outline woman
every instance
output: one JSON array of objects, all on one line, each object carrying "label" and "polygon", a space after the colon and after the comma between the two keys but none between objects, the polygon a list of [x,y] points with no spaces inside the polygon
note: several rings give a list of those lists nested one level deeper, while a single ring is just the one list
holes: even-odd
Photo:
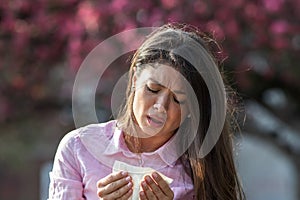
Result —
[{"label": "woman", "polygon": [[[154,31],[144,42],[133,57],[130,69],[125,104],[116,120],[77,129],[66,135],[60,144],[56,154],[53,169],[50,175],[51,180],[49,192],[49,199],[147,199],[217,199],[226,200],[243,199],[243,193],[237,177],[232,154],[231,130],[229,126],[229,115],[223,123],[216,122],[214,113],[231,113],[230,106],[226,104],[221,81],[221,87],[213,87],[220,82],[217,72],[211,73],[213,69],[217,67],[217,62],[213,55],[214,41],[188,26],[166,25]],[[221,130],[219,135],[216,128],[211,135],[211,127],[220,126]],[[205,143],[205,138],[211,136],[215,142]],[[215,102],[218,97],[221,103]],[[206,151],[201,148],[204,144]]]}]

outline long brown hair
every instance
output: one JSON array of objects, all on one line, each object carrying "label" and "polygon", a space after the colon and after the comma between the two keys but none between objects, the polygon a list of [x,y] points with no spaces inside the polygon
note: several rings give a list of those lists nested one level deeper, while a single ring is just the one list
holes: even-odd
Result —
[{"label": "long brown hair", "polygon": [[[197,104],[200,116],[197,119],[194,109],[193,101],[188,102],[191,118],[185,120],[182,124],[185,136],[178,144],[179,149],[187,145],[189,135],[192,129],[196,127],[196,134],[185,153],[180,157],[180,161],[184,164],[186,172],[190,175],[193,181],[196,198],[200,200],[211,200],[215,199],[226,200],[231,200],[244,199],[244,195],[239,181],[234,162],[232,138],[233,132],[232,127],[229,126],[232,109],[230,105],[230,101],[227,102],[227,114],[224,126],[221,134],[216,144],[209,153],[204,158],[199,155],[201,145],[206,135],[211,119],[211,108],[212,104],[209,91],[203,78],[192,64],[204,65],[208,68],[219,64],[214,50],[220,50],[218,44],[211,38],[199,31],[194,27],[186,25],[169,24],[161,27],[154,31],[144,42],[134,55],[132,59],[131,67],[129,73],[129,79],[126,95],[126,103],[120,113],[118,120],[118,126],[126,131],[131,132],[134,125],[134,118],[132,110],[132,106],[134,95],[134,91],[132,88],[132,80],[134,73],[133,67],[139,72],[143,69],[143,64],[154,63],[166,63],[173,67],[177,70],[185,77],[192,87],[197,97]],[[190,40],[195,41],[205,49],[205,53],[192,50]],[[185,54],[185,58],[182,57],[181,54]],[[193,59],[196,62],[188,62]]]}]

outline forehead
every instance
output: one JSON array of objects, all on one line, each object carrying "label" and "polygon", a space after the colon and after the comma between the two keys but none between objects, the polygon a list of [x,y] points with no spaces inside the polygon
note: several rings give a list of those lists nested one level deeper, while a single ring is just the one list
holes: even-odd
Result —
[{"label": "forehead", "polygon": [[164,64],[154,63],[156,64],[148,64],[142,72],[138,78],[138,81],[142,81],[142,82],[150,80],[170,89],[175,90],[183,90],[184,88],[184,77],[176,70],[172,67],[168,65]]}]

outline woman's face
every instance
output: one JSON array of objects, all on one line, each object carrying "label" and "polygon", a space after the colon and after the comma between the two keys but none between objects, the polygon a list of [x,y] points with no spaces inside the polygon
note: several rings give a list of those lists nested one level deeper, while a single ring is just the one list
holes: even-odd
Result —
[{"label": "woman's face", "polygon": [[168,139],[172,136],[174,132],[180,125],[187,115],[187,97],[185,93],[183,77],[180,73],[168,65],[162,64],[152,64],[156,67],[147,66],[142,70],[138,76],[134,76],[133,83],[136,89],[133,101],[133,112],[140,131],[136,134],[140,137],[150,137],[157,136]]}]

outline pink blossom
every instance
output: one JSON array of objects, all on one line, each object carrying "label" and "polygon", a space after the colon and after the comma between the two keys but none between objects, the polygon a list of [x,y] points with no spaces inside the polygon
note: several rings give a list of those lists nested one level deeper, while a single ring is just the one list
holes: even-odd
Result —
[{"label": "pink blossom", "polygon": [[76,53],[80,52],[81,42],[80,38],[76,37],[72,37],[71,39],[70,37],[69,43],[69,47],[68,49],[70,54],[78,54]]},{"label": "pink blossom", "polygon": [[278,12],[282,9],[283,5],[285,0],[262,0],[264,8],[269,12],[273,13]]},{"label": "pink blossom", "polygon": [[178,22],[182,21],[183,17],[181,12],[175,11],[173,11],[173,13],[172,11],[168,17],[168,20],[172,22]]},{"label": "pink blossom", "polygon": [[161,20],[162,22],[163,16],[163,10],[162,10],[159,8],[155,8],[151,13],[149,13],[150,16],[149,20],[149,24],[154,26],[160,24]]},{"label": "pink blossom", "polygon": [[68,59],[68,64],[71,69],[75,71],[77,71],[79,68],[82,62],[82,57],[81,59],[80,55],[73,54],[75,55],[70,55]]},{"label": "pink blossom", "polygon": [[201,16],[207,16],[209,13],[209,8],[206,2],[202,1],[194,1],[193,4],[193,6],[195,14],[197,14]]},{"label": "pink blossom", "polygon": [[175,7],[178,3],[178,1],[174,0],[161,0],[162,6],[167,9],[171,9]]},{"label": "pink blossom", "polygon": [[273,48],[277,50],[283,50],[287,48],[288,48],[289,44],[290,46],[290,41],[284,37],[282,36],[274,36],[276,37],[272,37],[271,43]]},{"label": "pink blossom", "polygon": [[121,12],[123,12],[124,8],[127,4],[129,4],[128,0],[113,0],[111,3],[111,8],[114,13]]},{"label": "pink blossom", "polygon": [[244,10],[244,14],[249,24],[250,25],[254,23],[262,25],[260,24],[262,24],[266,21],[266,17],[263,9],[257,5],[251,2],[250,2],[246,4],[245,3]]},{"label": "pink blossom", "polygon": [[64,32],[65,30],[66,35],[69,35],[77,37],[82,36],[84,32],[83,26],[81,26],[81,25],[77,20],[73,19],[71,19],[69,18],[65,23],[64,28]]},{"label": "pink blossom", "polygon": [[233,18],[232,14],[232,10],[224,8],[221,8],[223,9],[219,9],[215,14],[216,18],[216,20],[221,21],[221,22],[226,21],[230,18]]},{"label": "pink blossom", "polygon": [[240,31],[237,23],[236,20],[232,19],[226,22],[224,27],[226,36],[233,38],[235,38],[239,37],[240,33]]},{"label": "pink blossom", "polygon": [[82,2],[79,6],[77,13],[78,20],[82,22],[84,25],[86,30],[91,33],[96,33],[94,32],[98,31],[98,24],[100,13],[97,11],[95,9],[91,3],[87,2]]},{"label": "pink blossom", "polygon": [[[23,54],[26,49],[28,48],[29,42],[28,34],[26,33],[14,33],[13,44],[12,46],[14,50],[18,50],[14,52],[16,54],[13,54],[19,56]],[[22,49],[24,51],[19,51]]]},{"label": "pink blossom", "polygon": [[207,23],[207,27],[206,29],[213,34],[214,37],[219,41],[223,40],[225,36],[224,32],[222,28],[218,22],[216,21],[211,21]]},{"label": "pink blossom", "polygon": [[34,51],[34,55],[37,60],[43,60],[43,61],[47,59],[50,55],[51,51],[48,46],[40,45],[41,46],[36,47]]},{"label": "pink blossom", "polygon": [[7,32],[13,32],[15,27],[15,20],[12,12],[10,12],[7,10],[3,12],[4,18],[1,24],[1,31],[0,29],[1,33],[2,31]]},{"label": "pink blossom", "polygon": [[229,0],[225,3],[232,8],[237,9],[242,7],[244,3],[245,0]]},{"label": "pink blossom", "polygon": [[281,35],[286,33],[289,32],[289,27],[290,27],[288,22],[284,20],[278,20],[276,21],[275,21],[271,24],[269,29],[270,33],[270,34]]}]

